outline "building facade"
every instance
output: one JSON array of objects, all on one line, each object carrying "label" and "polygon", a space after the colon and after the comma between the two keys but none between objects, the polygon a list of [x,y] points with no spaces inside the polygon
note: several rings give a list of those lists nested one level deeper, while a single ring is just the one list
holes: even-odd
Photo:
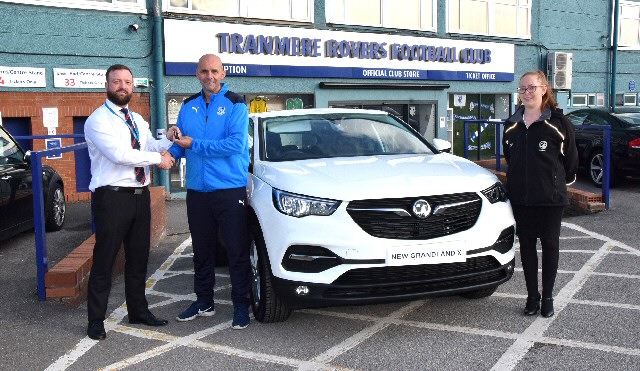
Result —
[{"label": "building facade", "polygon": [[[636,81],[640,81],[640,1],[623,0],[558,2],[549,0],[265,0],[36,0],[16,1],[0,0],[0,106],[3,124],[15,135],[82,134],[85,118],[104,101],[104,71],[114,62],[129,65],[136,78],[136,95],[131,106],[160,131],[174,124],[182,101],[201,89],[194,75],[198,58],[207,52],[219,55],[225,64],[229,89],[244,96],[251,112],[312,107],[345,107],[382,109],[396,114],[426,137],[451,140],[455,154],[463,154],[463,121],[473,119],[505,119],[514,110],[519,76],[526,71],[540,69],[547,72],[561,108],[567,111],[585,106],[639,105]],[[470,155],[485,159],[495,153],[493,126],[471,126],[469,141]],[[47,161],[65,177],[69,198],[84,198],[86,193],[76,192],[76,175],[80,160],[72,153],[65,153],[62,158]],[[184,191],[183,165],[168,172],[155,171],[154,181],[175,193]],[[46,125],[45,115],[57,112],[57,127]],[[43,140],[25,144],[34,150],[46,148]],[[73,144],[74,139],[62,139],[62,146]]]}]

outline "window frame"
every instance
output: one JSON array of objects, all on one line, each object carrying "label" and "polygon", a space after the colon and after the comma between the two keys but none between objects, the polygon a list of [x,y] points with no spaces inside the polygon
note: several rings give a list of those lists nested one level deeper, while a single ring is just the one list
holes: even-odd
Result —
[{"label": "window frame", "polygon": [[[450,15],[451,1],[463,1],[461,0],[446,0],[446,12],[447,16],[446,21],[446,32],[452,34],[475,35],[516,39],[524,39],[528,40],[532,39],[531,30],[532,4],[534,0],[517,0],[517,4],[514,5],[517,10],[516,25],[516,32],[518,28],[518,17],[520,17],[519,9],[525,8],[527,12],[527,24],[526,28],[529,34],[499,34],[494,31],[495,8],[496,4],[503,5],[512,5],[503,3],[503,0],[467,0],[470,1],[487,3],[487,12],[488,16],[487,23],[488,32],[474,32],[465,30],[461,28],[453,29],[450,23]],[[457,15],[461,19],[461,13]],[[524,5],[520,3],[527,2]]]},{"label": "window frame", "polygon": [[[588,94],[572,94],[571,99],[571,106],[574,107],[584,107],[588,106]],[[577,101],[579,99],[584,101],[576,103],[576,99]]]},{"label": "window frame", "polygon": [[[636,106],[638,102],[638,100],[637,93],[625,93],[623,96],[623,106]],[[628,101],[628,98],[631,98],[631,101]]]},{"label": "window frame", "polygon": [[[618,27],[618,47],[623,49],[634,50],[640,50],[640,2],[637,2],[625,0],[620,0],[619,18]],[[621,21],[623,16],[622,7],[631,7],[638,8],[638,18],[632,18],[638,21],[638,28],[636,31],[636,43],[633,45],[620,44],[621,40],[622,27],[622,23]],[[612,13],[612,17],[614,16]]]},{"label": "window frame", "polygon": [[300,18],[293,18],[291,5],[293,1],[298,2],[302,0],[289,0],[289,16],[286,18],[254,17],[249,15],[249,0],[236,0],[238,10],[236,14],[222,14],[209,11],[193,10],[192,7],[192,0],[188,0],[186,8],[176,7],[171,6],[170,0],[163,0],[162,8],[164,12],[174,13],[191,14],[214,16],[237,18],[260,19],[279,21],[311,23],[314,21],[314,0],[307,0],[308,18],[304,19]]},{"label": "window frame", "polygon": [[[437,6],[438,0],[428,0],[431,1],[432,27],[414,28],[399,27],[396,25],[385,25],[385,17],[383,12],[385,8],[385,3],[393,4],[398,2],[395,0],[379,0],[381,12],[380,15],[380,23],[376,25],[357,24],[346,20],[346,9],[344,9],[344,0],[334,0],[337,1],[342,1],[343,11],[345,15],[345,19],[341,20],[333,19],[331,17],[331,9],[334,4],[330,1],[326,1],[325,16],[327,24],[345,25],[365,27],[374,27],[392,29],[401,29],[422,31],[429,32],[437,32],[438,23],[437,18],[438,7]],[[422,8],[420,8],[419,11],[422,17]],[[422,7],[422,1],[424,0],[419,0]]]},{"label": "window frame", "polygon": [[135,0],[135,3],[119,1],[120,0],[111,0],[111,2],[102,2],[86,0],[2,0],[2,2],[24,5],[47,6],[49,7],[94,10],[101,10],[117,12],[123,12],[141,14],[147,14],[148,9],[147,8],[146,0]]}]

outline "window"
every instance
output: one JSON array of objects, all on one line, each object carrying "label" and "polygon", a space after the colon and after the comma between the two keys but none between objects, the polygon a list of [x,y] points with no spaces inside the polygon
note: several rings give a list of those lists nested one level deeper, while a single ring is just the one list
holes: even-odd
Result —
[{"label": "window", "polygon": [[587,106],[587,94],[576,94],[572,96],[572,106],[576,107],[581,106]]},{"label": "window", "polygon": [[604,106],[604,93],[597,93],[596,96],[596,105],[599,106]]},{"label": "window", "polygon": [[597,104],[596,99],[596,95],[594,94],[589,94],[588,96],[588,100],[587,102],[588,106],[596,106]]},{"label": "window", "polygon": [[[403,0],[401,6],[397,0],[327,0],[326,5],[326,18],[328,23],[391,28],[431,31],[436,31],[437,0]],[[361,11],[364,9],[368,11]]]},{"label": "window", "polygon": [[630,105],[637,105],[637,94],[624,94],[624,104],[625,106]]},{"label": "window", "polygon": [[123,11],[139,13],[146,13],[146,0],[5,0],[6,2],[10,2],[28,5],[36,5],[56,7],[82,9],[95,9],[113,11]]},{"label": "window", "polygon": [[238,17],[307,22],[312,22],[314,0],[219,0],[215,1],[207,0],[169,0],[165,10],[175,12],[180,12],[204,14],[219,16]]},{"label": "window", "polygon": [[448,28],[447,32],[454,33],[474,34],[529,39],[531,36],[530,28],[531,20],[531,0],[447,0]]},{"label": "window", "polygon": [[640,3],[627,1],[620,1],[620,7],[619,46],[635,47],[636,48],[640,47]]}]

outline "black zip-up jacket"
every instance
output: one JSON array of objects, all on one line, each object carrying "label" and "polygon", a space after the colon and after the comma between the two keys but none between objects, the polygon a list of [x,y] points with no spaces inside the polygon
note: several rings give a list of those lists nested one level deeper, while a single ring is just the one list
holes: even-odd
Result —
[{"label": "black zip-up jacket", "polygon": [[524,106],[522,106],[506,121],[502,142],[504,155],[508,165],[507,174],[507,187],[509,198],[512,204],[528,206],[565,206],[569,204],[567,193],[567,186],[575,181],[578,164],[578,156],[575,141],[575,129],[572,123],[564,116],[560,110],[545,109],[539,119],[527,128],[523,120]]}]

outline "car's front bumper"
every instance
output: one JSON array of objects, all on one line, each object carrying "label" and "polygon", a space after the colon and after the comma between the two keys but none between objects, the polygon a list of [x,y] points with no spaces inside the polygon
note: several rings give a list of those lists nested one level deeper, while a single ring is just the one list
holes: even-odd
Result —
[{"label": "car's front bumper", "polygon": [[367,268],[357,268],[348,271],[331,284],[320,284],[294,281],[273,277],[273,287],[278,297],[291,309],[344,305],[355,305],[407,300],[430,296],[443,296],[484,289],[497,286],[509,280],[513,274],[515,261],[513,260],[501,266],[490,254],[478,257],[468,258],[466,262],[445,264],[429,265],[386,266]]}]

